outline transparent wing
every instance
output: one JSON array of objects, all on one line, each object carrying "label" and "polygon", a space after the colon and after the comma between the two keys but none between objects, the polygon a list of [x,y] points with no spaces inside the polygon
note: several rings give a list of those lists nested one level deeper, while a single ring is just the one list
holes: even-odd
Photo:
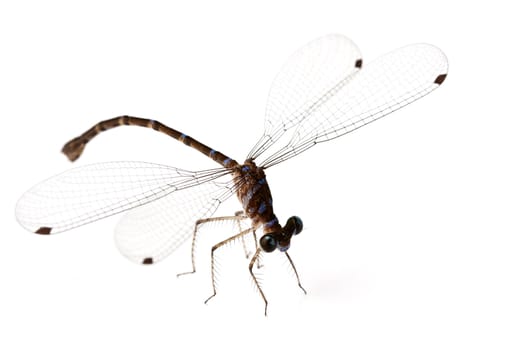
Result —
[{"label": "transparent wing", "polygon": [[197,172],[193,172],[167,166],[142,162],[111,162],[90,165],[73,169],[46,180],[32,188],[21,197],[16,206],[16,216],[21,225],[30,231],[42,234],[58,233],[134,208],[159,199],[176,191],[181,191],[216,179],[228,173],[228,170],[223,168]]},{"label": "transparent wing", "polygon": [[116,229],[115,236],[117,246],[123,255],[135,262],[149,264],[158,262],[168,256],[192,235],[195,224],[198,219],[210,217],[222,202],[234,194],[233,181],[221,183],[211,181],[198,186],[191,187],[163,197],[155,201],[127,212],[121,219]]},{"label": "transparent wing", "polygon": [[344,135],[386,115],[418,99],[436,89],[445,79],[448,67],[447,58],[440,49],[428,44],[415,44],[398,49],[383,56],[369,64],[354,74],[348,76],[333,86],[331,90],[325,94],[325,98],[311,111],[294,130],[290,142],[259,164],[266,168],[272,166],[299,154],[316,144]]},{"label": "transparent wing", "polygon": [[292,128],[304,119],[320,103],[324,100],[326,93],[344,78],[352,75],[362,65],[361,55],[356,45],[349,39],[341,35],[332,34],[316,39],[294,53],[288,60],[275,78],[269,93],[267,104],[264,134],[247,157],[255,159],[283,136],[286,131]]}]

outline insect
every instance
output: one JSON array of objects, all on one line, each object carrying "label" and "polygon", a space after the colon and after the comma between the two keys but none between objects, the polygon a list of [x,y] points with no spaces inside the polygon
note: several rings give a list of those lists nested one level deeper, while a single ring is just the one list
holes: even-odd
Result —
[{"label": "insect", "polygon": [[[289,252],[291,238],[302,232],[303,224],[299,216],[291,216],[283,226],[273,211],[272,197],[265,172],[273,166],[297,156],[317,144],[331,140],[351,132],[396,110],[426,95],[442,84],[446,77],[448,66],[446,56],[436,47],[426,44],[409,45],[387,54],[365,66],[359,50],[352,41],[341,35],[327,35],[309,43],[290,57],[273,82],[267,104],[264,132],[242,163],[186,135],[155,120],[126,116],[101,121],[79,136],[66,143],[62,150],[72,162],[80,157],[86,145],[101,132],[124,125],[142,126],[163,133],[200,152],[220,165],[216,168],[197,171],[189,171],[169,166],[140,162],[113,162],[94,164],[72,169],[38,184],[23,195],[17,204],[16,215],[21,225],[32,232],[46,235],[65,231],[119,213],[126,211],[116,228],[116,243],[121,252],[132,261],[144,264],[156,263],[168,256],[186,240],[192,237],[192,272],[195,272],[195,242],[201,224],[215,220],[229,220],[249,223],[249,228],[241,230],[231,237],[213,246],[211,265],[213,294],[208,300],[216,295],[215,264],[214,253],[228,242],[254,236],[256,248],[249,261],[249,272],[264,302],[266,315],[268,303],[260,282],[253,269],[263,254],[278,251],[285,254],[294,271],[299,287],[304,291]],[[213,214],[222,202],[235,194],[244,209],[232,216],[213,218]],[[264,155],[265,159],[255,164]]]}]

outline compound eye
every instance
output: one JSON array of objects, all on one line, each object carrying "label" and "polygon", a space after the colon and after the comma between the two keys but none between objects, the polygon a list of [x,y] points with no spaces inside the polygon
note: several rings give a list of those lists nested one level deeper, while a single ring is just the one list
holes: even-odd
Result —
[{"label": "compound eye", "polygon": [[295,230],[294,234],[296,235],[302,232],[303,228],[303,223],[301,219],[297,216],[293,216],[288,220],[293,220],[295,223]]},{"label": "compound eye", "polygon": [[263,236],[262,236],[259,243],[261,247],[265,252],[269,253],[274,251],[277,247],[277,241],[274,236],[273,234],[267,234]]},{"label": "compound eye", "polygon": [[289,234],[290,235],[296,235],[300,233],[301,232],[303,228],[303,224],[301,219],[297,216],[293,216],[288,219],[286,224],[283,228],[284,232]]}]

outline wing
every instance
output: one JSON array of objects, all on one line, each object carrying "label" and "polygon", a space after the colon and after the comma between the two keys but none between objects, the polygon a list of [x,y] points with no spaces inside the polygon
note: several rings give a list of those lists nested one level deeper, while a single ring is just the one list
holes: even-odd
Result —
[{"label": "wing", "polygon": [[16,205],[16,216],[21,225],[30,231],[42,234],[58,233],[146,204],[164,197],[177,191],[181,191],[215,180],[229,172],[223,168],[197,172],[193,172],[162,165],[140,162],[111,162],[90,165],[70,170],[49,179],[35,186],[22,196]]},{"label": "wing", "polygon": [[210,181],[198,186],[191,187],[163,197],[155,201],[129,211],[122,217],[116,229],[115,236],[117,246],[123,255],[135,262],[147,264],[156,263],[168,256],[192,235],[197,220],[211,216],[222,202],[228,198],[234,193],[233,180],[226,183]]},{"label": "wing", "polygon": [[386,115],[424,96],[438,87],[445,79],[448,67],[447,59],[441,50],[431,45],[425,44],[415,44],[398,49],[383,56],[356,72],[349,75],[337,83],[326,93],[324,97],[296,127],[289,143],[263,161],[260,166],[266,168],[298,155],[314,145],[344,135]]},{"label": "wing", "polygon": [[316,106],[323,101],[328,91],[344,78],[350,76],[360,68],[362,63],[360,52],[356,45],[349,39],[341,35],[332,34],[316,39],[294,53],[283,66],[274,80],[270,90],[267,103],[264,135],[253,148],[247,158],[255,159],[284,135],[286,131],[291,129],[309,115]]}]

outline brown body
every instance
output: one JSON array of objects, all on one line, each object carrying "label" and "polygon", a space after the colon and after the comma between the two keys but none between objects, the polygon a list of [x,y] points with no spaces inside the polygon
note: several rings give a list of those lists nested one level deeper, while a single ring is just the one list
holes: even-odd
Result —
[{"label": "brown body", "polygon": [[253,228],[259,228],[262,224],[264,233],[279,231],[281,227],[273,211],[273,205],[271,193],[266,178],[264,170],[256,165],[252,160],[248,159],[243,165],[237,165],[234,170],[233,175],[237,190],[237,196],[243,207],[245,214],[251,219]]}]

